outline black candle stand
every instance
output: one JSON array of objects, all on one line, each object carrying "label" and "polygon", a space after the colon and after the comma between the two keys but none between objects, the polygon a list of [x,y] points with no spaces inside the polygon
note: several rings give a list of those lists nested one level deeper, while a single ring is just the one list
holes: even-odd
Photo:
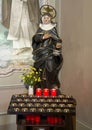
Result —
[{"label": "black candle stand", "polygon": [[17,94],[12,96],[8,109],[8,114],[15,114],[16,116],[17,130],[62,130],[76,130],[76,100],[71,96],[67,96],[63,94],[61,94],[57,96],[53,97],[52,96],[44,97],[46,96],[42,96],[36,97],[38,96],[33,96],[25,94]]}]

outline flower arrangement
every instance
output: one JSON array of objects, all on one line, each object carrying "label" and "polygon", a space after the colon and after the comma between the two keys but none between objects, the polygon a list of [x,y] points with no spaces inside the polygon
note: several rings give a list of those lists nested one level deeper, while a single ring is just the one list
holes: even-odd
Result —
[{"label": "flower arrangement", "polygon": [[42,70],[41,69],[37,70],[35,67],[31,66],[28,67],[30,68],[27,68],[23,69],[23,73],[21,77],[21,78],[25,85],[32,86],[34,86],[36,83],[41,82],[41,78]]}]

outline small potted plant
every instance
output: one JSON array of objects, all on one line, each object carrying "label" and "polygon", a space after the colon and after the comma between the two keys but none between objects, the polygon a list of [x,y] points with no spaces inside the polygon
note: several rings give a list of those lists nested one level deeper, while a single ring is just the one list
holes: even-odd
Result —
[{"label": "small potted plant", "polygon": [[42,70],[40,69],[37,70],[35,67],[31,66],[27,67],[29,68],[24,68],[22,72],[23,72],[21,76],[21,78],[25,85],[28,89],[28,94],[34,95],[33,94],[34,89],[33,89],[35,85],[36,84],[40,82],[41,82],[41,78]]}]

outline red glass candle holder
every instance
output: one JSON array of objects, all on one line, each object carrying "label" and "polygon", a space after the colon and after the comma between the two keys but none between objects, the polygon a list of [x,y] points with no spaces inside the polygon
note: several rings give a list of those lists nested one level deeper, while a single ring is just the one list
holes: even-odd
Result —
[{"label": "red glass candle holder", "polygon": [[63,120],[61,117],[58,117],[58,123],[61,124]]},{"label": "red glass candle holder", "polygon": [[51,116],[47,116],[47,123],[51,124]]},{"label": "red glass candle holder", "polygon": [[37,88],[36,91],[36,96],[42,96],[42,89],[41,88]]},{"label": "red glass candle holder", "polygon": [[55,124],[59,123],[58,122],[58,117],[55,117]]},{"label": "red glass candle holder", "polygon": [[55,117],[53,116],[47,116],[47,123],[50,124],[55,124]]},{"label": "red glass candle holder", "polygon": [[51,120],[50,123],[53,124],[55,123],[55,117],[53,116],[51,116]]},{"label": "red glass candle holder", "polygon": [[35,122],[35,115],[31,115],[30,119],[30,123],[34,124]]},{"label": "red glass candle holder", "polygon": [[57,96],[57,89],[51,89],[51,96]]},{"label": "red glass candle holder", "polygon": [[35,117],[35,121],[38,125],[39,124],[41,119],[40,120],[40,115],[36,115]]},{"label": "red glass candle holder", "polygon": [[49,96],[49,89],[47,88],[46,87],[43,91],[43,95],[45,96]]},{"label": "red glass candle holder", "polygon": [[26,119],[27,122],[30,122],[30,115],[26,115],[25,119]]}]

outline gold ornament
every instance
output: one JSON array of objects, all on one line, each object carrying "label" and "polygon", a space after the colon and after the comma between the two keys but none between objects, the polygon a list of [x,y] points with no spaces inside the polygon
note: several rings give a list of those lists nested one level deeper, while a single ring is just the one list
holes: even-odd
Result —
[{"label": "gold ornament", "polygon": [[56,17],[56,11],[54,7],[50,5],[44,5],[40,8],[40,12],[42,16],[46,14],[50,15],[52,19]]}]

